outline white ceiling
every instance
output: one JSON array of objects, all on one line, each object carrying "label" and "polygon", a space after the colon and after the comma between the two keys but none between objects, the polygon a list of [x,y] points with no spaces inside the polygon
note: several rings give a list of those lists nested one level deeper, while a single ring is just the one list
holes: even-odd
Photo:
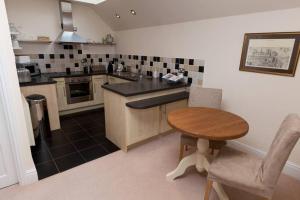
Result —
[{"label": "white ceiling", "polygon": [[[228,16],[250,13],[300,7],[300,0],[108,0],[97,5],[91,5],[109,26],[110,25],[113,30],[122,30],[145,27],[177,23],[196,20]],[[136,17],[130,14],[130,9],[134,9],[137,13]],[[119,19],[115,17],[115,13],[117,13],[122,17]]]}]

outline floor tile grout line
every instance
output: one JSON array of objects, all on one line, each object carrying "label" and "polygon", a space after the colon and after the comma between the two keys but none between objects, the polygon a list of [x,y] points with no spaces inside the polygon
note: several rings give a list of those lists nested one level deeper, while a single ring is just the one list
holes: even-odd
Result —
[{"label": "floor tile grout line", "polygon": [[78,124],[81,128],[81,130],[82,128],[85,132],[90,138],[91,139],[96,143],[96,145],[100,146],[101,148],[105,150],[108,154],[107,155],[111,153],[113,152],[111,152],[106,148],[102,145],[97,143],[97,142],[88,132],[85,127],[82,126],[78,121],[74,119]]},{"label": "floor tile grout line", "polygon": [[[83,160],[85,164],[87,161],[77,148],[75,144],[67,137],[67,138],[71,143],[71,144],[75,149],[76,151]],[[76,121],[76,124],[77,122],[80,127],[79,123],[75,120],[75,119],[73,120]]]},{"label": "floor tile grout line", "polygon": [[[93,146],[81,149],[79,149],[75,146],[74,142],[79,141],[81,140],[71,140],[65,130],[62,127],[62,133],[64,138],[66,139],[67,143],[63,144],[61,144],[50,147],[46,141],[48,139],[44,138],[43,137],[41,142],[45,143],[45,146],[41,149],[40,150],[33,153],[32,151],[32,154],[42,152],[47,152],[49,155],[50,159],[39,163],[35,163],[36,167],[43,164],[48,163],[53,163],[55,167],[57,172],[55,174],[62,172],[66,170],[61,171],[58,166],[58,165],[55,160],[61,159],[68,156],[72,154],[78,153],[84,163],[88,162],[82,154],[81,152],[90,149],[94,148],[98,146],[102,148],[105,152],[105,156],[113,152],[108,151],[103,145],[98,143],[95,139],[94,137],[98,135],[90,135],[88,129],[83,126],[80,122],[73,117],[69,117],[71,118],[66,118],[66,120],[69,120],[81,128],[81,131],[84,132],[87,136],[87,138],[91,139],[91,140],[96,143]],[[54,157],[52,154],[51,150],[53,149],[60,148],[67,145],[71,145],[74,148],[75,152],[68,153],[58,157]],[[90,118],[88,117],[91,122],[91,123],[98,122],[94,118]],[[102,124],[103,123],[99,124],[101,128],[102,128],[106,126]],[[91,126],[91,128],[99,127],[97,126],[99,125],[95,126]],[[98,116],[101,117],[101,115]]]},{"label": "floor tile grout line", "polygon": [[[80,124],[80,122],[79,122],[75,119],[72,120],[76,121],[80,128],[84,130],[83,131],[87,134],[89,138],[93,140],[96,144],[106,151],[108,154],[113,153],[113,152],[108,150],[103,144],[99,143],[95,140],[93,136],[91,136],[85,127]],[[86,149],[81,149],[79,152],[83,150],[84,150]],[[103,127],[101,123],[100,125]],[[77,140],[75,141],[79,141],[81,140]]]},{"label": "floor tile grout line", "polygon": [[[88,160],[86,160],[86,158],[82,155],[81,151],[83,151],[94,147],[98,145],[96,143],[95,146],[90,147],[79,150],[74,143],[75,142],[83,140],[86,140],[84,139],[74,141],[70,140],[70,137],[69,139],[67,135],[67,139],[71,142],[71,144],[75,149],[76,151],[80,156],[83,160],[84,162],[88,162]],[[75,120],[79,125],[82,130],[86,133],[90,140],[91,139],[92,139],[83,128],[84,127],[81,127],[79,123]]]},{"label": "floor tile grout line", "polygon": [[60,173],[60,171],[57,165],[57,164],[54,159],[51,152],[49,147],[47,143],[45,141],[46,145],[47,148],[46,148],[48,152],[49,153],[52,160],[54,164],[56,169],[57,169],[58,173]]}]

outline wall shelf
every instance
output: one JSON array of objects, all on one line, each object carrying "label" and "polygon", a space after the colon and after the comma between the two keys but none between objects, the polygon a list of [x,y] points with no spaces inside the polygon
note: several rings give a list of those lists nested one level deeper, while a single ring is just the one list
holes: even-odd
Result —
[{"label": "wall shelf", "polygon": [[[94,42],[80,43],[66,43],[60,42],[56,42],[54,43],[61,44],[76,44],[91,45],[97,45],[112,46],[117,44],[115,43],[107,44],[98,42]],[[19,40],[20,43],[27,43],[42,44],[50,44],[54,41],[50,41],[34,40]]]},{"label": "wall shelf", "polygon": [[89,43],[84,43],[82,44],[91,45],[103,45],[112,46],[117,44],[115,43],[111,43],[109,44],[97,42],[93,43],[94,42],[87,42]]},{"label": "wall shelf", "polygon": [[20,43],[28,43],[43,44],[48,44],[52,43],[52,41],[48,41],[36,40],[19,40]]}]

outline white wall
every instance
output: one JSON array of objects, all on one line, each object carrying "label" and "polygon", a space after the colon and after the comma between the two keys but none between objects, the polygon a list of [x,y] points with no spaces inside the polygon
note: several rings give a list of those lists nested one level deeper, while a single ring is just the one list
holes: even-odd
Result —
[{"label": "white wall", "polygon": [[[251,32],[268,32],[299,31],[300,27],[300,8],[285,10],[252,14],[184,23],[146,28],[131,30],[117,32],[117,53],[124,54],[153,55],[169,57],[193,57],[205,60],[204,86],[222,88],[224,92],[223,105],[224,109],[239,114],[247,120],[250,126],[250,130],[246,137],[240,139],[241,142],[263,151],[267,151],[278,128],[284,117],[289,113],[296,113],[300,114],[300,69],[299,65],[295,77],[287,77],[244,72],[239,71],[239,66],[244,33]],[[290,160],[300,166],[300,141],[291,155]]]},{"label": "white wall", "polygon": [[[37,38],[37,36],[48,36],[53,41],[56,39],[61,31],[60,21],[59,5],[58,0],[5,0],[9,22],[14,23],[21,33],[18,39],[29,40],[33,40]],[[106,34],[110,33],[114,34],[110,27],[101,19],[93,9],[83,4],[73,3],[73,23],[78,29],[77,33],[88,40],[98,42],[102,42],[102,38],[106,36]],[[24,50],[16,53],[47,53],[55,51],[55,45],[31,45],[23,44]],[[108,46],[90,46],[89,49],[90,53],[114,53],[114,47]]]}]

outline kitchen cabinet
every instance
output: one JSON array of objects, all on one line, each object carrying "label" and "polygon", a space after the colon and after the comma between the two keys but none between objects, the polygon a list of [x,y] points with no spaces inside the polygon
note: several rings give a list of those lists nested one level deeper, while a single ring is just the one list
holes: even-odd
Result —
[{"label": "kitchen cabinet", "polygon": [[171,103],[170,103],[160,106],[160,121],[159,132],[162,133],[172,130],[172,127],[170,127],[167,120],[168,114],[172,111],[174,111],[178,109],[185,108],[188,106],[187,101],[188,100],[180,100],[182,101],[178,101]]},{"label": "kitchen cabinet", "polygon": [[52,131],[55,130],[60,129],[59,110],[57,93],[55,84],[45,84],[43,85],[39,85],[31,86],[21,87],[21,91],[24,96],[25,97],[26,97],[33,94],[38,94],[42,95],[46,97],[46,101],[47,105],[50,128]]},{"label": "kitchen cabinet", "polygon": [[103,104],[104,102],[104,97],[102,85],[104,85],[107,81],[107,79],[105,75],[96,75],[98,76],[93,76],[92,78],[93,84],[93,88],[94,100],[95,104]]},{"label": "kitchen cabinet", "polygon": [[149,108],[143,109],[134,109],[127,106],[126,107],[126,103],[155,97],[159,97],[165,95],[172,94],[185,91],[185,88],[180,88],[176,89],[172,89],[163,91],[160,91],[128,97],[120,95],[114,92],[104,89],[105,122],[106,126],[106,137],[112,142],[124,151],[126,151],[131,148],[150,139],[159,135],[173,130],[167,123],[167,114],[175,109],[182,108],[187,106],[187,100],[180,100],[175,102]]},{"label": "kitchen cabinet", "polygon": [[139,142],[152,137],[158,135],[159,131],[160,120],[159,119],[160,111],[159,106],[156,107],[139,110],[133,109],[129,109],[129,112],[130,116],[128,119],[128,124],[129,126],[127,128],[130,133],[128,136],[127,140],[127,145],[131,145]]},{"label": "kitchen cabinet", "polygon": [[129,109],[130,116],[128,119],[128,128],[130,132],[128,136],[128,140],[127,144],[130,145],[134,144],[152,137],[157,135],[171,131],[173,128],[169,126],[167,120],[168,114],[172,111],[183,108],[187,107],[187,99],[178,101],[146,109]]},{"label": "kitchen cabinet", "polygon": [[65,80],[64,78],[57,78],[53,79],[58,83],[56,83],[57,99],[59,111],[64,110],[68,108],[67,99],[66,93]]}]

